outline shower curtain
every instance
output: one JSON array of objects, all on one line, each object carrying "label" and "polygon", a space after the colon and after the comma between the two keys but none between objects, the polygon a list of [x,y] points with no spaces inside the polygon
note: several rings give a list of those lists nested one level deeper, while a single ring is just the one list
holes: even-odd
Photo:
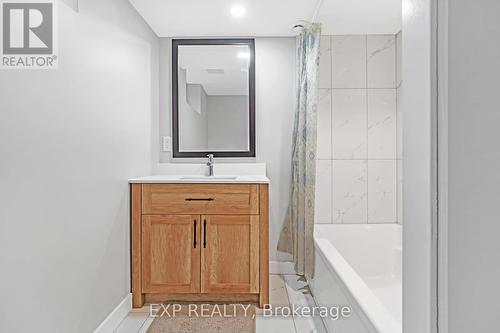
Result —
[{"label": "shower curtain", "polygon": [[289,211],[278,244],[278,250],[292,254],[297,274],[312,277],[314,269],[314,249],[313,232],[314,222],[315,178],[317,127],[317,80],[319,64],[319,47],[321,31],[321,25],[314,23],[309,26],[305,27],[297,38],[297,63],[298,61],[296,108],[292,144],[292,157]]}]

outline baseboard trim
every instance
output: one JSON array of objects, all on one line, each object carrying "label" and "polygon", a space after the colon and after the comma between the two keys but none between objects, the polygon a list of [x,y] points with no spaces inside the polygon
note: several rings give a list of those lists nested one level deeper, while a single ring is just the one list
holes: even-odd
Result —
[{"label": "baseboard trim", "polygon": [[106,318],[95,330],[94,333],[110,333],[114,331],[128,314],[132,309],[132,294],[130,293],[120,302]]},{"label": "baseboard trim", "polygon": [[270,274],[277,274],[294,275],[296,274],[293,262],[285,261],[270,261],[269,264],[269,270]]}]

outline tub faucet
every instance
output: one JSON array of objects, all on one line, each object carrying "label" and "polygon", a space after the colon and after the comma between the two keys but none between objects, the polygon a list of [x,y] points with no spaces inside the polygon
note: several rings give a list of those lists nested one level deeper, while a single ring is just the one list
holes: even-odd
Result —
[{"label": "tub faucet", "polygon": [[214,154],[208,154],[207,156],[208,158],[208,162],[206,164],[208,167],[208,175],[210,176],[214,176],[213,168],[214,162]]}]

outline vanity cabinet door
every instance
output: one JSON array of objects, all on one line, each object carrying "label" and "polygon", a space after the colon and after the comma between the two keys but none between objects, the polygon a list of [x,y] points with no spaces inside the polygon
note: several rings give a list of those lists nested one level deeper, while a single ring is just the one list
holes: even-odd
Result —
[{"label": "vanity cabinet door", "polygon": [[201,246],[200,219],[200,215],[143,215],[142,220],[142,275],[143,291],[147,293],[169,292],[174,293],[195,293],[200,292],[200,254]]},{"label": "vanity cabinet door", "polygon": [[201,280],[201,293],[259,293],[259,215],[207,215],[201,217],[202,229]]}]

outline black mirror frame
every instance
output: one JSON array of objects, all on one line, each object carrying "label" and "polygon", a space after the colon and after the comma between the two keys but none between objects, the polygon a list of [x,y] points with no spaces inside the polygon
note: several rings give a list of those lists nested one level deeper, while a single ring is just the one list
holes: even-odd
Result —
[{"label": "black mirror frame", "polygon": [[[255,142],[255,43],[254,39],[239,39],[230,38],[226,39],[172,39],[172,116],[173,158],[204,158],[209,154],[214,154],[214,157],[228,157],[232,158],[247,157],[256,157]],[[250,52],[249,77],[249,150],[245,151],[203,151],[179,152],[179,138],[178,95],[178,47],[181,45],[248,45]]]}]

